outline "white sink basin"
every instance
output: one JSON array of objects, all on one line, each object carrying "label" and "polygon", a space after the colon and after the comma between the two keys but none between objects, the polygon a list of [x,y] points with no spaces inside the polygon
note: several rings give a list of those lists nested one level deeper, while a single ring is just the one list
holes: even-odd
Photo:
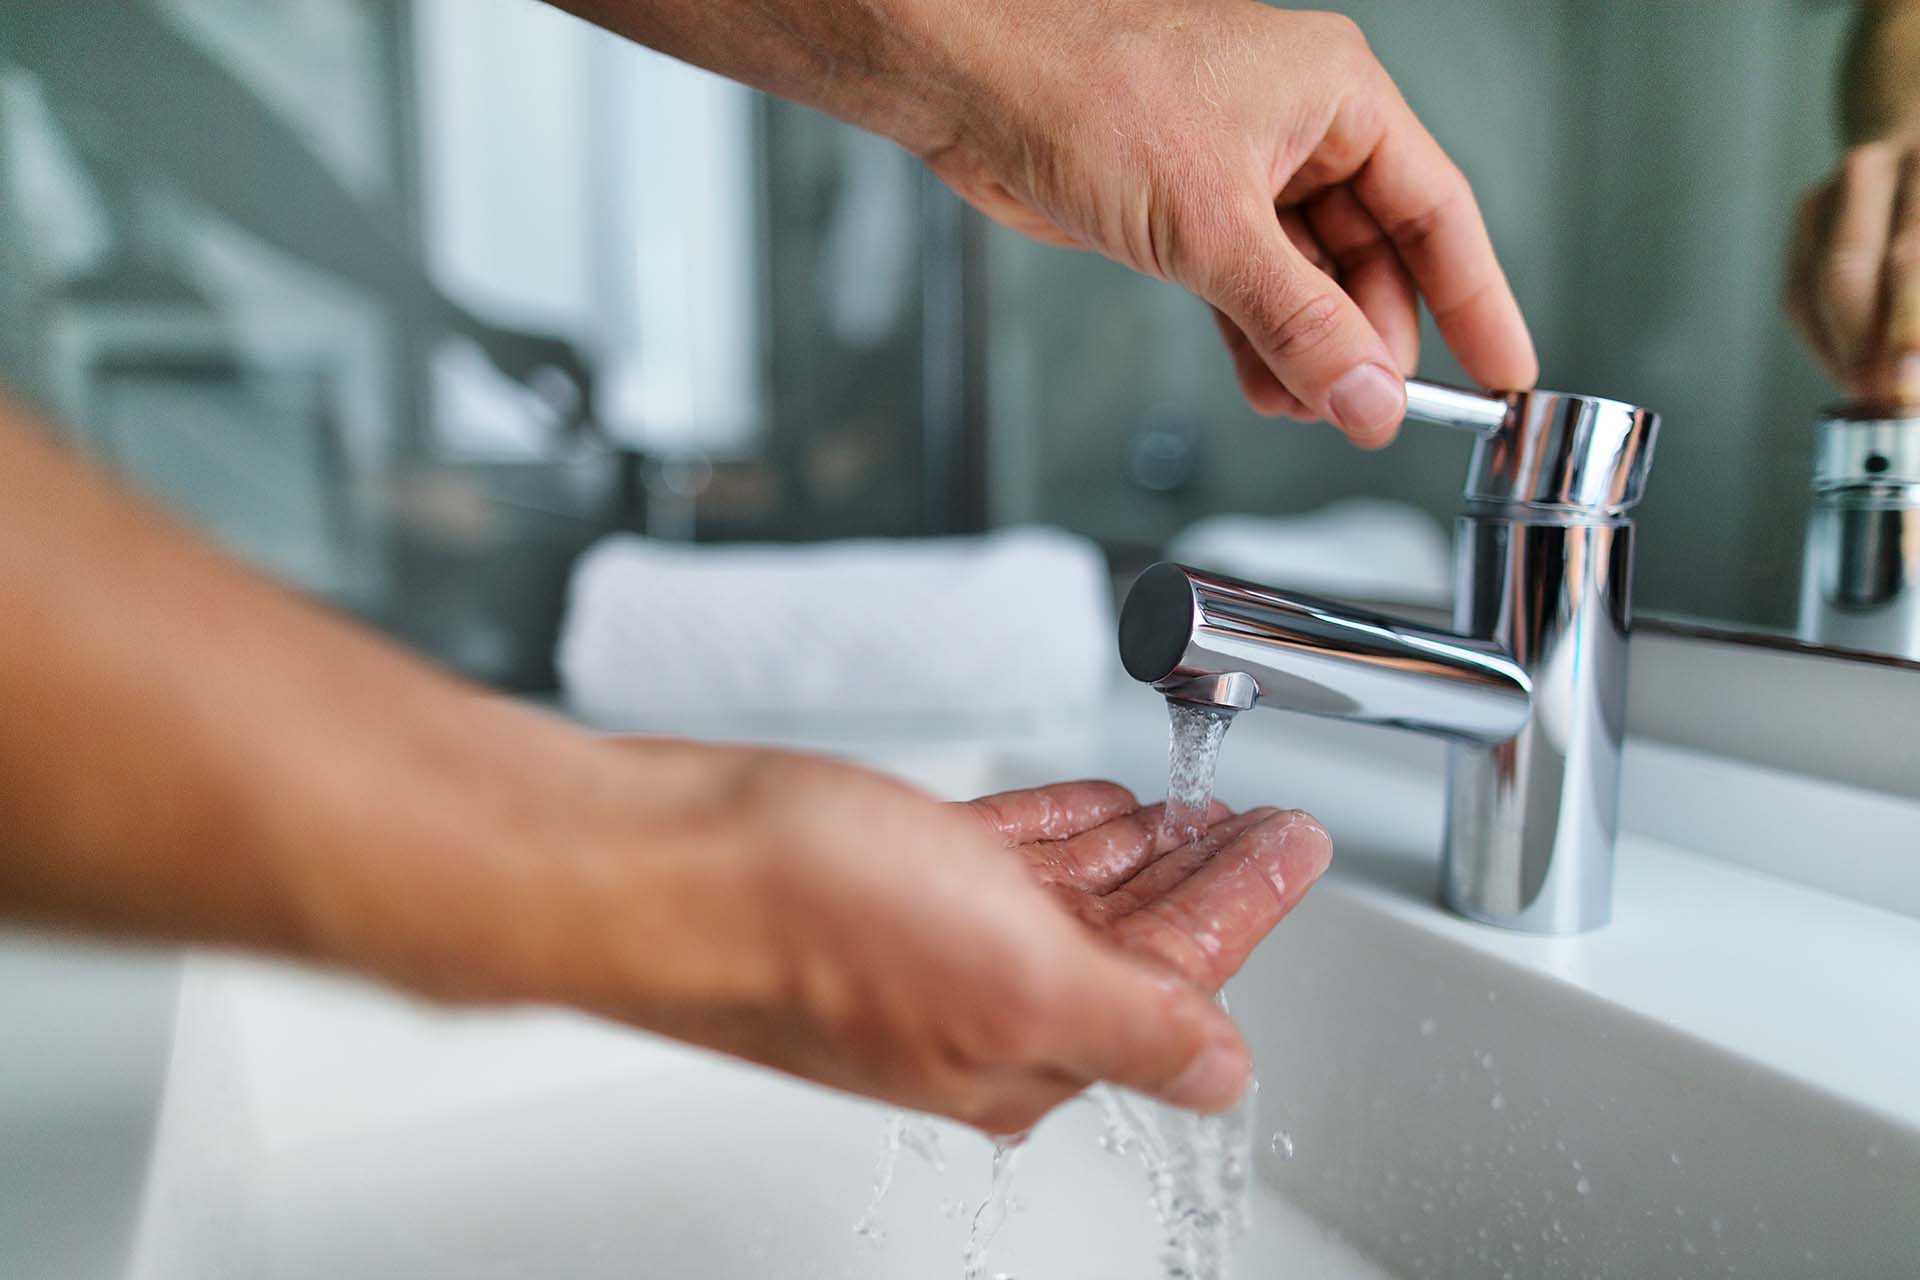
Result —
[{"label": "white sink basin", "polygon": [[[1236,1276],[1900,1276],[1920,1273],[1920,922],[1654,845],[1624,841],[1617,923],[1582,939],[1522,939],[1452,919],[1431,904],[1438,792],[1434,752],[1369,738],[1357,759],[1340,736],[1289,745],[1302,728],[1278,720],[1229,738],[1221,786],[1227,800],[1306,803],[1336,832],[1337,871],[1254,958],[1231,992],[1262,1074],[1254,1222]],[[853,1233],[870,1195],[883,1111],[708,1056],[561,1014],[448,1014],[363,987],[212,956],[188,962],[162,1118],[129,1274],[140,1280],[494,1277],[959,1278],[969,1216],[988,1188],[988,1145],[975,1135],[944,1127],[945,1173],[906,1152],[875,1243]],[[1082,1102],[1048,1120],[1025,1155],[989,1274],[1110,1280],[1159,1276],[1142,1169],[1100,1148],[1098,1115]],[[930,785],[966,792],[1069,773],[1108,773],[1149,792],[1161,775],[1157,706],[1130,706],[1080,749],[893,754],[894,763]],[[31,1270],[0,1236],[0,1275],[40,1280]],[[1291,1137],[1291,1158],[1266,1140],[1279,1130]]]}]

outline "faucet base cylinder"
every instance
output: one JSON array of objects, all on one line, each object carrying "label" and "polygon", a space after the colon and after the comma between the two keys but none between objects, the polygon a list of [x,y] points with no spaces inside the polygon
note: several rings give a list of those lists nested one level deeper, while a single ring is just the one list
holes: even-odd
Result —
[{"label": "faucet base cylinder", "polygon": [[1478,922],[1531,933],[1571,933],[1597,928],[1609,919],[1624,726],[1633,526],[1624,520],[1537,521],[1473,515],[1459,521],[1455,621],[1459,631],[1492,637],[1511,653],[1533,681],[1533,716],[1514,738],[1489,746],[1456,743],[1449,749],[1447,827],[1442,863],[1442,897],[1450,908]]}]

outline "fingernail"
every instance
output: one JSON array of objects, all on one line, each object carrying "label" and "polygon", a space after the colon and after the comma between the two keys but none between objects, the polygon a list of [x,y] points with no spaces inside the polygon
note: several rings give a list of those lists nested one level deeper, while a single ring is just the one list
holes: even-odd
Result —
[{"label": "fingernail", "polygon": [[1215,1112],[1227,1109],[1243,1095],[1250,1077],[1250,1065],[1243,1053],[1233,1048],[1218,1045],[1202,1050],[1163,1092],[1164,1100],[1176,1106],[1202,1112]]},{"label": "fingernail", "polygon": [[1379,363],[1366,363],[1351,369],[1334,384],[1330,396],[1330,406],[1335,425],[1358,442],[1364,443],[1383,436],[1395,426],[1404,415],[1406,401],[1405,382]]}]

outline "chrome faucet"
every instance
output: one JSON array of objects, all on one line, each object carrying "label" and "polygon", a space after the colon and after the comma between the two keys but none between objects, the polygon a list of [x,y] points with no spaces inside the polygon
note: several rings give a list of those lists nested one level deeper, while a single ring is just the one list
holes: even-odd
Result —
[{"label": "chrome faucet", "polygon": [[1174,699],[1243,711],[1257,705],[1427,733],[1448,740],[1447,814],[1440,883],[1445,903],[1469,918],[1524,932],[1555,934],[1594,929],[1609,920],[1625,710],[1633,531],[1628,513],[1643,493],[1658,430],[1658,415],[1618,401],[1540,391],[1489,396],[1409,381],[1409,416],[1477,434],[1457,530],[1454,631],[1434,629],[1286,590],[1263,587],[1165,562],[1148,569],[1131,588],[1120,619],[1120,649],[1128,673]]}]

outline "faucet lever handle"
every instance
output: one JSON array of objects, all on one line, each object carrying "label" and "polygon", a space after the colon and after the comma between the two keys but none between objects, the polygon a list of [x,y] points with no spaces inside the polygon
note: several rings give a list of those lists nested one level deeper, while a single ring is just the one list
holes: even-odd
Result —
[{"label": "faucet lever handle", "polygon": [[1512,406],[1508,399],[1459,389],[1410,377],[1406,382],[1408,417],[1429,423],[1467,431],[1485,439],[1497,434],[1510,415]]}]

